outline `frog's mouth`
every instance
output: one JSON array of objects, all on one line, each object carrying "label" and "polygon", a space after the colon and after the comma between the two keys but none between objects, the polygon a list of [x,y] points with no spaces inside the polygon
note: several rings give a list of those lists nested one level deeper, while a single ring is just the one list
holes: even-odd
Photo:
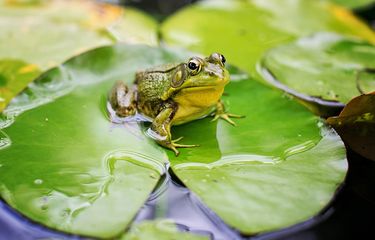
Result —
[{"label": "frog's mouth", "polygon": [[224,79],[220,79],[220,80],[213,82],[204,82],[193,84],[195,85],[182,86],[181,89],[194,89],[198,90],[215,89],[220,89],[224,87],[229,81],[227,81]]},{"label": "frog's mouth", "polygon": [[215,85],[203,85],[198,86],[192,86],[186,87],[180,90],[185,90],[183,89],[189,90],[187,89],[196,90],[203,90],[214,89],[221,88],[221,86]]}]

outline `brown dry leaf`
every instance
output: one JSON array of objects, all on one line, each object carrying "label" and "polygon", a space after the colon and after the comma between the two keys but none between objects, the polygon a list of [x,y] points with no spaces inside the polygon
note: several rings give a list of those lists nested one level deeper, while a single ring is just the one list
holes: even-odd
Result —
[{"label": "brown dry leaf", "polygon": [[375,161],[375,92],[362,95],[354,98],[348,103],[339,116],[327,118],[327,122],[334,127],[346,144],[355,151],[365,157]]}]

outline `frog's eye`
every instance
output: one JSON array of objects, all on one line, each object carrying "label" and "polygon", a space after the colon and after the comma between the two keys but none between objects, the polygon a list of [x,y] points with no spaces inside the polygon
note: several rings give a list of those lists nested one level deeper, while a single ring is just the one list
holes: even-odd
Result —
[{"label": "frog's eye", "polygon": [[190,61],[188,65],[189,69],[193,70],[195,70],[199,67],[198,66],[195,62],[191,61],[191,63]]},{"label": "frog's eye", "polygon": [[188,68],[192,71],[190,72],[194,75],[198,73],[199,73],[199,72],[201,68],[201,63],[196,59],[191,59],[188,63]]},{"label": "frog's eye", "polygon": [[220,54],[220,59],[223,65],[225,65],[226,59],[224,56],[225,55]]},{"label": "frog's eye", "polygon": [[206,60],[211,63],[223,65],[221,66],[225,66],[226,59],[225,58],[222,54],[218,53],[212,53]]}]

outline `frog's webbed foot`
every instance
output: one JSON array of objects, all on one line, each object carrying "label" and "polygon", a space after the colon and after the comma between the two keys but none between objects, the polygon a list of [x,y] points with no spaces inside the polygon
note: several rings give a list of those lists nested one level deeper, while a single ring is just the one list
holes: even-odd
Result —
[{"label": "frog's webbed foot", "polygon": [[234,114],[228,113],[223,113],[219,114],[215,113],[213,114],[214,118],[210,121],[215,121],[219,119],[219,118],[223,119],[229,123],[234,126],[236,126],[236,123],[232,120],[230,119],[233,118],[243,118],[246,116]]},{"label": "frog's webbed foot", "polygon": [[182,139],[184,138],[182,137],[180,137],[176,139],[171,141],[170,142],[167,147],[174,151],[175,155],[178,156],[179,154],[179,150],[178,152],[177,148],[188,148],[199,147],[199,145],[191,144],[178,144],[177,142],[181,140]]},{"label": "frog's webbed foot", "polygon": [[222,102],[220,100],[217,104],[216,109],[216,111],[212,113],[212,117],[213,116],[215,117],[211,120],[214,121],[215,121],[219,119],[220,118],[226,121],[231,124],[231,125],[236,126],[236,123],[230,119],[233,118],[243,118],[246,116],[234,114],[225,112],[225,108]]},{"label": "frog's webbed foot", "polygon": [[157,115],[148,131],[149,133],[148,135],[154,139],[158,144],[174,151],[175,155],[178,156],[179,152],[176,148],[189,148],[196,147],[199,145],[192,145],[180,144],[178,143],[183,137],[178,138],[173,140],[170,132],[171,122],[176,110],[177,110],[175,106],[171,103],[167,103],[162,111]]},{"label": "frog's webbed foot", "polygon": [[[177,157],[179,154],[179,152],[177,148],[190,148],[197,147],[200,145],[190,144],[180,144],[176,142],[178,142],[182,139],[184,138],[182,137],[180,137],[174,140],[171,140],[170,135],[163,138],[158,138],[152,137],[159,145],[163,146],[172,150],[175,154]],[[154,135],[155,137],[155,134],[151,134]],[[155,130],[150,130],[153,131]],[[159,132],[158,134],[160,134]],[[150,133],[149,135],[151,135]]]}]

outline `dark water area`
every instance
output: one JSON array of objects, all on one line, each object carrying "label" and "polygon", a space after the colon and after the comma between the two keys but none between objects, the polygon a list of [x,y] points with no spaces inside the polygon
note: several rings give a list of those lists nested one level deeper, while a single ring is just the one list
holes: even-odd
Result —
[{"label": "dark water area", "polygon": [[[157,218],[169,218],[175,221],[178,226],[179,230],[207,236],[215,240],[240,239],[257,240],[266,240],[276,239],[285,240],[304,239],[308,240],[343,239],[367,239],[373,235],[375,224],[374,218],[375,214],[375,162],[366,159],[348,149],[349,171],[345,182],[333,201],[321,214],[307,221],[279,231],[252,236],[243,236],[228,226],[214,213],[203,204],[199,199],[172,176],[168,175],[164,177],[158,187],[140,210],[135,219],[134,223]],[[87,239],[81,237],[66,234],[49,229],[29,220],[11,208],[4,202],[0,200],[0,240],[69,239]],[[197,0],[140,0],[120,1],[106,1],[104,2],[118,3],[139,8],[154,15],[160,21],[180,8]],[[366,8],[356,9],[355,13],[375,28],[375,3]]]},{"label": "dark water area", "polygon": [[370,5],[362,8],[356,9],[354,11],[355,14],[360,17],[364,20],[374,29],[375,29],[375,2]]}]

